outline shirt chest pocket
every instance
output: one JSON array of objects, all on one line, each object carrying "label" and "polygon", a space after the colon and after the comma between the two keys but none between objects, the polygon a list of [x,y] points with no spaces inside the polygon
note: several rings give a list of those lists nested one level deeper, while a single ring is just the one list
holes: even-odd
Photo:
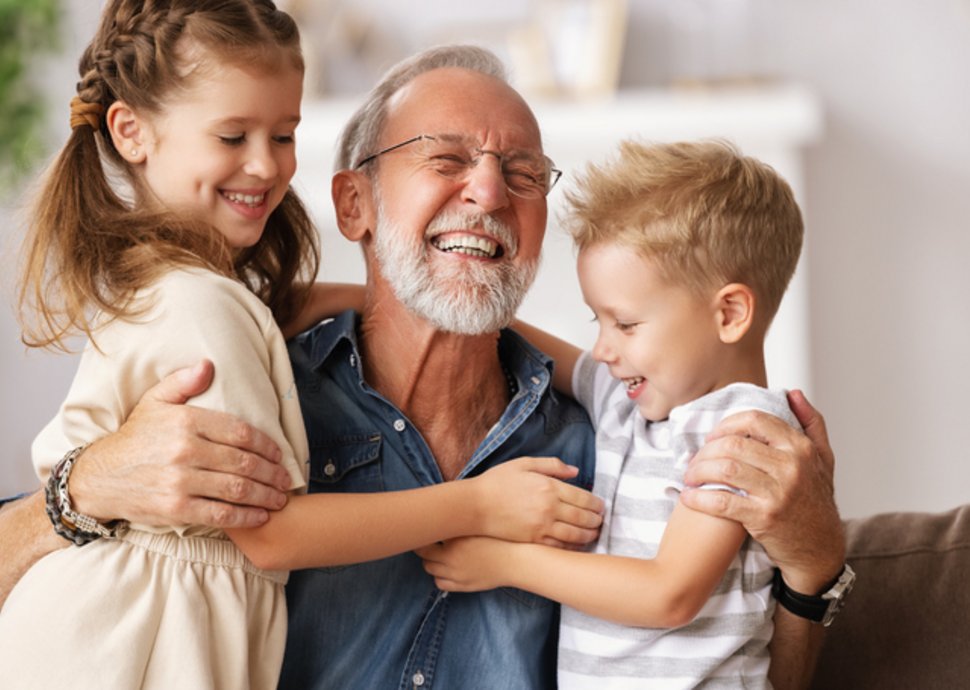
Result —
[{"label": "shirt chest pocket", "polygon": [[323,439],[312,439],[310,451],[310,492],[327,492],[334,493],[357,492],[376,492],[384,490],[380,458],[381,454],[382,438],[380,434],[376,433],[348,435]]}]

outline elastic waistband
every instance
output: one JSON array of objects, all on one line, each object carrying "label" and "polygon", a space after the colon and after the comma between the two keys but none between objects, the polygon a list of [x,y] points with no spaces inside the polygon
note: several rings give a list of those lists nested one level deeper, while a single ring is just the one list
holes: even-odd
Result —
[{"label": "elastic waistband", "polygon": [[284,585],[288,578],[288,571],[269,571],[259,569],[227,538],[196,536],[182,537],[173,532],[161,533],[153,533],[130,528],[117,539],[149,551],[178,560],[227,568],[239,568],[246,572]]}]

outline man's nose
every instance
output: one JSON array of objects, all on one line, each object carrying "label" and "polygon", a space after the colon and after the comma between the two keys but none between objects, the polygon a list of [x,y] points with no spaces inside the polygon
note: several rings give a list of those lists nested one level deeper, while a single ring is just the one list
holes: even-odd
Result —
[{"label": "man's nose", "polygon": [[510,202],[509,191],[503,174],[500,156],[494,153],[483,151],[475,165],[470,168],[463,185],[461,195],[462,201],[475,204],[486,213],[492,213],[508,206]]}]

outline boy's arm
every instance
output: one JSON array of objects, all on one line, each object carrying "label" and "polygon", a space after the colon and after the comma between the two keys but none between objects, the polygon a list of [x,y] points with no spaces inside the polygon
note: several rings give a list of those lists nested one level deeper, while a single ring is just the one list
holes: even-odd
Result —
[{"label": "boy's arm", "polygon": [[511,327],[523,336],[533,345],[553,359],[555,364],[554,368],[553,385],[555,389],[565,394],[572,396],[572,375],[579,357],[583,353],[581,349],[542,330],[517,319]]},{"label": "boy's arm", "polygon": [[678,504],[667,526],[656,557],[650,560],[570,551],[532,544],[513,544],[490,540],[459,540],[442,546],[436,545],[419,550],[428,572],[435,576],[438,587],[452,591],[473,591],[501,586],[512,586],[539,594],[596,617],[631,626],[664,628],[685,625],[697,615],[723,577],[745,537],[743,529],[736,523],[707,516]]},{"label": "boy's arm", "polygon": [[340,283],[329,283],[317,282],[311,286],[309,296],[306,303],[294,320],[286,324],[280,324],[284,336],[288,339],[315,325],[325,318],[332,317],[348,309],[362,310],[365,297],[365,289],[363,285]]},{"label": "boy's arm", "polygon": [[[845,561],[845,537],[835,501],[833,480],[835,459],[821,414],[811,406],[800,391],[789,392],[789,403],[806,433],[801,434],[772,416],[749,413],[724,419],[705,447],[692,459],[685,477],[689,485],[725,482],[745,491],[744,495],[693,490],[683,492],[681,500],[710,514],[741,521],[780,569],[787,584],[798,592],[818,592],[838,575]],[[809,685],[824,637],[825,627],[799,618],[777,606],[771,649],[770,679],[776,688],[803,688]]]}]

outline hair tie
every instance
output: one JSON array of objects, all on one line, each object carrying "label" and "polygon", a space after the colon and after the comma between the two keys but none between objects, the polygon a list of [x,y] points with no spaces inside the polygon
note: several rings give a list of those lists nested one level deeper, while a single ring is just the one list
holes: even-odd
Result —
[{"label": "hair tie", "polygon": [[89,103],[82,100],[78,95],[72,98],[70,105],[71,112],[70,119],[70,126],[73,129],[87,125],[97,132],[100,126],[100,119],[104,112],[103,106],[98,103]]}]

